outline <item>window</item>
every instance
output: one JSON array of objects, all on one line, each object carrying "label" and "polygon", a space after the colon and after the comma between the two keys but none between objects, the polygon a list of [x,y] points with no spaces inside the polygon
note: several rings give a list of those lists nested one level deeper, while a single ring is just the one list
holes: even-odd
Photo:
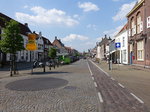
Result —
[{"label": "window", "polygon": [[126,50],[123,50],[123,62],[126,62],[127,60],[127,54]]},{"label": "window", "polygon": [[125,37],[123,37],[122,47],[125,47]]},{"label": "window", "polygon": [[137,43],[137,60],[138,60],[141,61],[139,60],[143,61],[144,59],[144,41],[143,40],[138,42]]},{"label": "window", "polygon": [[141,19],[140,12],[137,16],[137,33],[140,33],[141,31]]},{"label": "window", "polygon": [[148,17],[147,18],[147,28],[150,28],[150,16]]},{"label": "window", "polygon": [[133,50],[133,46],[134,45],[130,44],[130,52],[134,51]]},{"label": "window", "polygon": [[132,18],[131,21],[131,35],[134,36],[135,32],[135,25],[134,18]]}]

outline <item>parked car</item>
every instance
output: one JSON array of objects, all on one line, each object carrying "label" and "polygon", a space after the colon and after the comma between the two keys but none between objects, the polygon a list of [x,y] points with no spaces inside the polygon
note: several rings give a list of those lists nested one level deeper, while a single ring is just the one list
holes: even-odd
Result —
[{"label": "parked car", "polygon": [[42,67],[44,67],[44,63],[43,62],[35,61],[33,63],[33,68]]}]

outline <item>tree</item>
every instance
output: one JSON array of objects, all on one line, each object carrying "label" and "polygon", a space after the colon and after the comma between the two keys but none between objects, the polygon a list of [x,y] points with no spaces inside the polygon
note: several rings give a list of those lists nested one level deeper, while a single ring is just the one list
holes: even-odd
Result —
[{"label": "tree", "polygon": [[24,42],[22,36],[20,34],[20,30],[19,23],[13,20],[9,20],[11,21],[5,22],[5,27],[3,29],[2,40],[0,40],[0,49],[5,53],[10,53],[11,57],[11,63],[10,72],[10,76],[12,76],[12,72],[13,70],[15,75],[16,73],[15,61],[16,59],[16,52],[19,51],[24,50]]},{"label": "tree", "polygon": [[53,59],[56,57],[56,49],[55,48],[51,48],[48,53],[48,56]]},{"label": "tree", "polygon": [[[49,53],[48,51],[48,55],[52,60],[53,58],[53,62],[55,61],[54,60],[56,56],[56,49],[54,48],[50,48]],[[55,68],[55,64],[53,63],[53,65],[54,69]],[[48,66],[50,67],[50,70],[52,65]]]}]

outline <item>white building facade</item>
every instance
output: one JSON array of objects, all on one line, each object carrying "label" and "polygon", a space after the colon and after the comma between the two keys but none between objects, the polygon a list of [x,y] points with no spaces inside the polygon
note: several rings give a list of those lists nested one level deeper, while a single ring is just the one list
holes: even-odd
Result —
[{"label": "white building facade", "polygon": [[115,57],[116,57],[117,63],[126,64],[128,64],[128,36],[127,23],[115,37],[115,43],[120,43],[120,47],[118,48],[116,48],[116,52]]},{"label": "white building facade", "polygon": [[98,44],[97,49],[96,58],[100,59],[101,58],[100,54],[101,56],[100,50],[101,48]]},{"label": "white building facade", "polygon": [[120,53],[121,57],[120,55],[121,59],[121,63],[124,64],[128,64],[128,31],[126,30],[125,29],[122,33],[120,43],[121,41],[121,47],[120,51],[121,49],[121,55]]}]

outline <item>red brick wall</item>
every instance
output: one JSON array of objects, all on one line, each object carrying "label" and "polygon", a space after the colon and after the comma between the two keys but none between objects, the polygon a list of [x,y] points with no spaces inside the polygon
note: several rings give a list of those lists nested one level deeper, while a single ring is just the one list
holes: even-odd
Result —
[{"label": "red brick wall", "polygon": [[[134,45],[133,50],[135,58],[133,61],[133,64],[147,65],[150,66],[150,27],[148,30],[147,27],[147,17],[150,16],[150,0],[145,0],[145,3],[144,3],[129,16],[128,15],[128,20],[129,28],[127,29],[131,29],[131,20],[134,16],[134,20],[136,24],[136,17],[139,11],[142,18],[143,24],[143,31],[139,34],[137,34],[129,38],[129,42],[132,38],[134,41],[133,40]],[[147,36],[146,41],[144,38],[143,40],[145,41],[144,46],[145,52],[144,56],[145,55],[144,61],[138,61],[137,58],[137,39],[139,39],[143,33],[143,35],[147,34]],[[129,50],[129,56],[130,54],[130,48]],[[129,63],[130,61],[130,55],[129,57]]]}]

